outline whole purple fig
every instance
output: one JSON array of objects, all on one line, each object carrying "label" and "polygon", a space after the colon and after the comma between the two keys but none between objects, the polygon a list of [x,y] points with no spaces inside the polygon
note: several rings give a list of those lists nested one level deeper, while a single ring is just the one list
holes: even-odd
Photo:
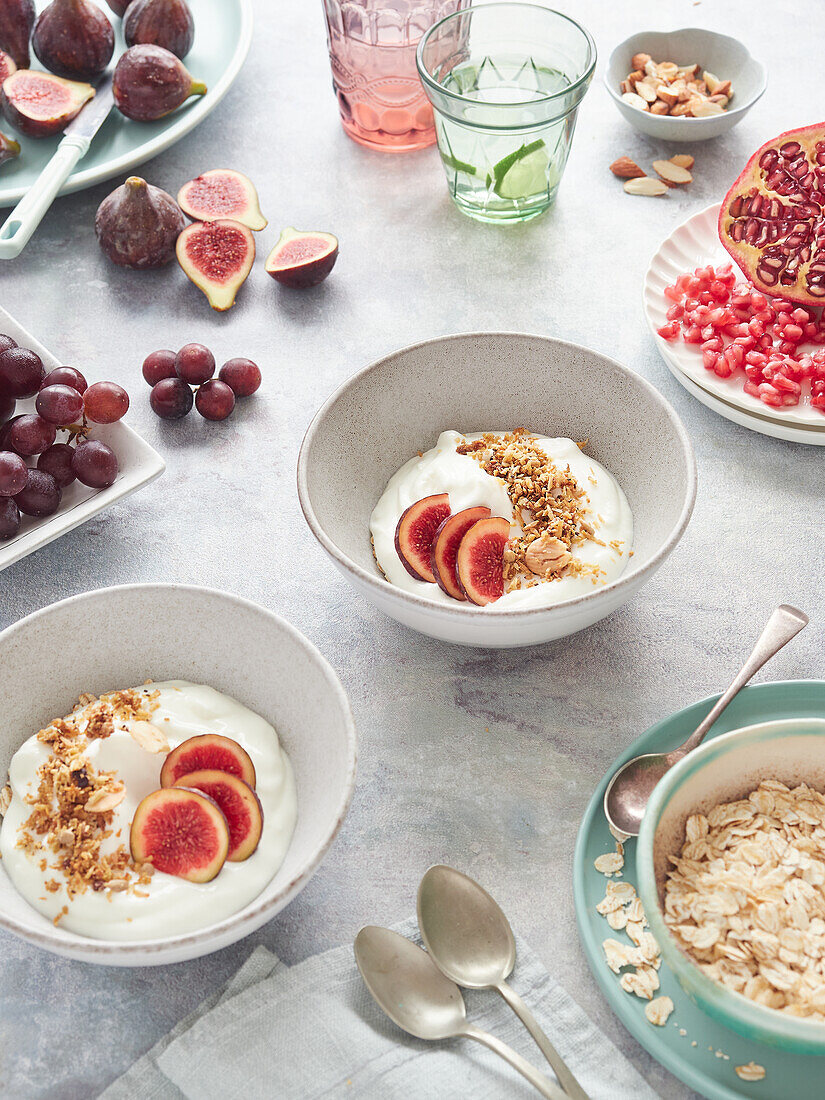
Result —
[{"label": "whole purple fig", "polygon": [[29,42],[36,15],[34,0],[0,0],[0,49],[9,54],[18,68],[28,69],[30,63]]},{"label": "whole purple fig", "polygon": [[128,118],[139,121],[153,121],[170,113],[192,95],[203,95],[207,92],[206,84],[194,80],[182,62],[168,50],[156,45],[136,45],[126,50],[118,61],[113,78],[113,93],[116,106]]},{"label": "whole purple fig", "polygon": [[109,195],[99,206],[95,220],[95,230],[101,249],[114,264],[137,269],[162,267],[174,258],[177,238],[186,224],[186,219],[172,196],[139,177],[133,176]]},{"label": "whole purple fig", "polygon": [[114,51],[114,32],[108,18],[93,0],[53,0],[38,16],[32,39],[34,52],[45,68],[61,77],[84,81],[94,80],[107,68]]},{"label": "whole purple fig", "polygon": [[165,48],[181,59],[191,50],[194,39],[194,22],[191,11],[185,0],[133,0],[125,17],[123,27],[126,44],[130,47],[137,44],[151,44]]},{"label": "whole purple fig", "polygon": [[8,160],[19,156],[21,148],[19,142],[11,138],[0,132],[0,165]]},{"label": "whole purple fig", "polygon": [[109,7],[114,13],[120,17],[124,16],[132,0],[106,0]]}]

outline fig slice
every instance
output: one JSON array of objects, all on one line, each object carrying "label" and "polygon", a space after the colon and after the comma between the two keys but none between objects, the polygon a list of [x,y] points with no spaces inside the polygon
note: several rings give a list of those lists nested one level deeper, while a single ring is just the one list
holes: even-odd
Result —
[{"label": "fig slice", "polygon": [[444,493],[426,497],[413,504],[404,511],[399,519],[395,534],[395,548],[402,563],[408,572],[417,579],[434,583],[436,579],[431,564],[432,546],[440,526],[450,515],[449,495]]},{"label": "fig slice", "polygon": [[0,0],[0,48],[12,58],[17,69],[28,69],[30,62],[30,39],[36,18],[35,0]]},{"label": "fig slice", "polygon": [[133,860],[137,863],[150,862],[155,870],[197,883],[204,883],[213,880],[224,865],[229,848],[229,826],[219,806],[201,791],[180,787],[155,790],[137,805],[130,832],[130,847]]},{"label": "fig slice", "polygon": [[278,282],[291,288],[302,289],[318,285],[330,274],[338,257],[339,243],[334,235],[323,231],[299,232],[290,226],[283,230],[279,239],[267,258],[266,271]]},{"label": "fig slice", "polygon": [[0,164],[19,156],[21,149],[19,142],[0,132]]},{"label": "fig slice", "polygon": [[229,831],[229,849],[226,857],[229,862],[241,862],[249,858],[258,847],[263,827],[263,811],[258,797],[249,785],[240,778],[218,770],[201,770],[183,776],[175,785],[174,790],[180,786],[201,791],[214,801],[225,817]]},{"label": "fig slice", "polygon": [[62,131],[96,93],[90,84],[71,81],[51,74],[28,70],[19,70],[5,80],[0,91],[0,104],[7,119],[21,132],[27,136],[36,138],[47,137]]},{"label": "fig slice", "polygon": [[216,169],[207,172],[188,182],[180,190],[177,197],[181,209],[192,219],[198,221],[210,221],[225,219],[236,221],[254,231],[262,230],[268,223],[260,209],[257,192],[250,179],[238,171],[227,169]]},{"label": "fig slice", "polygon": [[255,245],[252,233],[246,226],[231,220],[217,220],[210,222],[196,222],[186,227],[177,239],[176,252],[180,265],[189,278],[206,296],[212,308],[218,311],[226,311],[234,304],[236,295],[250,273],[255,257]]},{"label": "fig slice", "polygon": [[480,520],[469,529],[462,540],[458,550],[456,568],[459,584],[467,599],[478,605],[486,605],[502,597],[504,580],[503,573],[504,553],[509,537],[510,523],[499,516]]},{"label": "fig slice", "polygon": [[18,67],[12,57],[6,52],[0,49],[0,85],[11,75],[16,72]]},{"label": "fig slice", "polygon": [[256,784],[256,773],[251,759],[241,745],[232,739],[218,734],[206,734],[187,739],[169,753],[163,765],[160,775],[161,786],[167,788],[172,786],[185,775],[202,770],[218,771],[238,777],[254,789]]},{"label": "fig slice", "polygon": [[457,600],[463,601],[467,599],[459,586],[456,568],[456,562],[459,547],[465,535],[474,524],[491,516],[491,510],[483,505],[465,509],[445,519],[438,528],[431,548],[431,566],[436,582],[443,591]]}]

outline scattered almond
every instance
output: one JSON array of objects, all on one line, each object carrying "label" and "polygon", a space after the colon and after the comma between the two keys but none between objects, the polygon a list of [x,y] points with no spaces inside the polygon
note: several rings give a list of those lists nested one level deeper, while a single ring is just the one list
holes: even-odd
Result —
[{"label": "scattered almond", "polygon": [[620,178],[627,179],[646,176],[646,173],[638,165],[627,156],[622,156],[610,165],[610,171],[616,176]]},{"label": "scattered almond", "polygon": [[651,104],[655,102],[657,98],[657,92],[653,85],[646,80],[637,82],[635,89],[636,94],[642,97],[647,103]]},{"label": "scattered almond", "polygon": [[704,101],[691,101],[690,105],[692,114],[694,118],[710,117],[724,113],[725,108],[719,103],[712,102],[709,99]]},{"label": "scattered almond", "polygon": [[646,64],[652,60],[651,56],[646,53],[638,53],[631,58],[631,65],[633,69],[643,69]]},{"label": "scattered almond", "polygon": [[128,880],[124,878],[116,878],[110,880],[106,885],[109,890],[117,892],[125,891],[128,887]]},{"label": "scattered almond", "polygon": [[733,93],[730,80],[723,80],[707,70],[699,74],[699,64],[679,65],[671,61],[656,62],[646,53],[637,53],[631,60],[632,70],[620,83],[623,100],[637,109],[646,110],[653,114],[680,117],[711,117],[725,110]]},{"label": "scattered almond", "polygon": [[533,573],[539,576],[545,577],[552,573],[559,573],[571,562],[571,556],[564,542],[546,532],[528,545],[524,555],[524,564]]},{"label": "scattered almond", "polygon": [[652,166],[661,179],[670,184],[679,185],[690,183],[693,178],[690,172],[669,160],[658,160],[653,162]]},{"label": "scattered almond", "polygon": [[646,111],[648,108],[648,103],[643,97],[633,92],[626,92],[622,94],[622,100],[630,106]]},{"label": "scattered almond", "polygon": [[5,815],[11,803],[12,797],[11,789],[7,783],[0,791],[0,817]]},{"label": "scattered almond", "polygon": [[669,159],[674,164],[686,169],[690,170],[693,166],[695,162],[695,158],[691,155],[687,154],[676,154]]},{"label": "scattered almond", "polygon": [[661,99],[657,99],[650,107],[650,113],[656,115],[667,115],[670,113],[668,104]]},{"label": "scattered almond", "polygon": [[141,748],[152,753],[167,753],[170,747],[168,741],[163,733],[158,728],[148,721],[138,721],[132,723],[129,731],[131,736]]},{"label": "scattered almond", "polygon": [[628,194],[648,196],[660,196],[666,193],[668,189],[667,185],[663,181],[655,179],[651,177],[643,176],[645,177],[627,179],[624,184],[624,189]]},{"label": "scattered almond", "polygon": [[116,808],[125,799],[125,786],[114,789],[104,787],[100,788],[93,793],[85,804],[85,811],[93,813],[106,813]]}]

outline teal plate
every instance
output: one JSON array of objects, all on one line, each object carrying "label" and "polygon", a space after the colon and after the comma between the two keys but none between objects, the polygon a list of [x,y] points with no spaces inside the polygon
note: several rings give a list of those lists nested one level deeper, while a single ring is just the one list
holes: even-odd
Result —
[{"label": "teal plate", "polygon": [[[239,73],[250,47],[252,34],[252,0],[189,0],[195,22],[195,42],[184,62],[194,78],[207,84],[207,95],[192,99],[171,115],[152,123],[135,122],[124,118],[115,108],[97,134],[88,153],[62,188],[60,194],[72,193],[125,173],[171,146],[189,132],[217,106]],[[19,138],[23,149],[19,157],[0,166],[0,207],[15,205],[21,199],[53,154],[62,136],[46,139],[32,139],[15,133],[12,127],[0,117],[0,129]],[[106,8],[116,33],[115,60],[124,48],[120,19]],[[46,0],[38,0],[38,11],[46,6]],[[196,166],[199,172],[215,165]],[[39,67],[32,54],[32,68]]]},{"label": "teal plate", "polygon": [[[617,760],[593,796],[579,829],[574,860],[574,901],[582,945],[592,971],[614,1012],[633,1036],[665,1068],[709,1100],[820,1100],[825,1094],[825,1057],[792,1054],[743,1038],[710,1019],[689,999],[663,961],[659,975],[661,987],[656,995],[670,995],[676,1008],[664,1028],[651,1025],[643,1014],[646,1002],[620,989],[619,977],[606,966],[601,943],[610,936],[624,941],[624,933],[613,931],[595,907],[605,894],[607,879],[593,868],[595,858],[616,848],[601,809],[605,788],[616,767],[641,752],[668,751],[683,742],[715,703],[715,696],[685,708],[651,727]],[[709,737],[766,720],[825,716],[825,682],[804,680],[767,683],[745,688],[715,724]],[[764,1066],[767,1072],[762,1082],[745,1083],[736,1075],[734,1067],[752,1061]],[[635,839],[626,843],[622,879],[636,885]],[[730,1059],[716,1056],[719,1050]]]}]

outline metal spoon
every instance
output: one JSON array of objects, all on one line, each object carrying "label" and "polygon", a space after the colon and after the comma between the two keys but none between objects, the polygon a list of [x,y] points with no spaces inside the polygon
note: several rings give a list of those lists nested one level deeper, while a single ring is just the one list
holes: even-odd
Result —
[{"label": "metal spoon", "polygon": [[775,609],[748,659],[727,690],[683,745],[667,753],[644,754],[631,759],[616,772],[609,783],[604,796],[604,811],[609,824],[618,832],[630,836],[638,836],[645,807],[656,785],[669,769],[701,743],[709,730],[731,701],[758,670],[808,624],[809,618],[800,609],[784,604]]},{"label": "metal spoon", "polygon": [[458,986],[443,975],[426,952],[399,934],[379,926],[367,926],[358,933],[354,945],[356,962],[369,992],[382,1010],[401,1028],[416,1037],[426,1040],[441,1040],[457,1037],[473,1038],[498,1054],[523,1076],[548,1100],[568,1100],[563,1092],[514,1050],[494,1036],[467,1023],[465,1003]]},{"label": "metal spoon", "polygon": [[426,872],[420,884],[417,900],[418,923],[425,946],[435,964],[444,975],[461,986],[472,989],[495,989],[513,1010],[528,1030],[555,1072],[559,1082],[571,1100],[588,1100],[587,1096],[522,999],[504,980],[513,972],[516,956],[515,941],[510,924],[496,901],[478,883],[459,871],[444,865],[435,865]]}]

